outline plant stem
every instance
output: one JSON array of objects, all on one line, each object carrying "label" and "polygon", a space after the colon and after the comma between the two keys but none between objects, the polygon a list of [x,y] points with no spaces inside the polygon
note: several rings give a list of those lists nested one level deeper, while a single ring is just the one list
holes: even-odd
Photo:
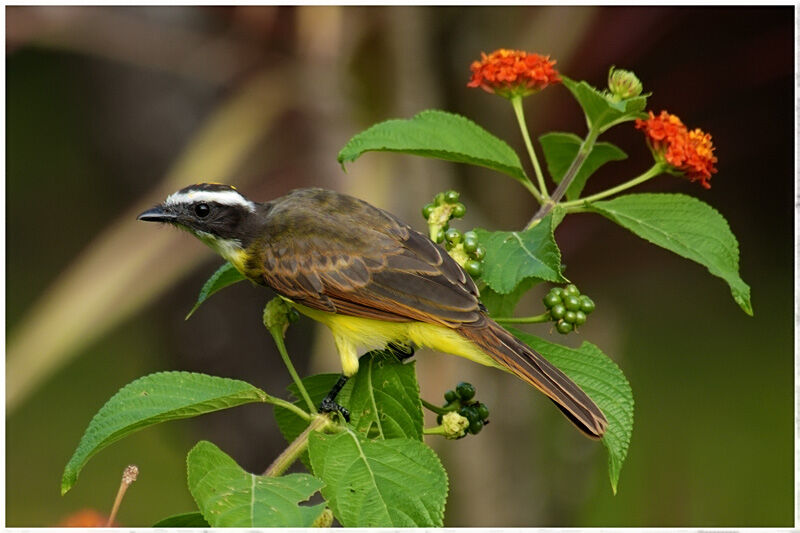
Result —
[{"label": "plant stem", "polygon": [[642,183],[662,173],[665,169],[661,163],[655,163],[649,170],[637,177],[617,186],[587,197],[568,202],[559,204],[566,209],[581,207],[588,203],[605,198]]},{"label": "plant stem", "polygon": [[268,396],[266,402],[286,409],[292,412],[301,418],[306,421],[310,421],[315,415],[310,414],[302,409],[291,403],[283,399],[271,396]]},{"label": "plant stem", "polygon": [[282,328],[274,327],[269,329],[276,344],[283,360],[302,397],[306,403],[310,412],[313,413],[317,413],[317,410],[295,369],[288,355],[283,339],[283,333]]},{"label": "plant stem", "polygon": [[112,527],[122,500],[128,488],[137,478],[139,470],[137,466],[133,465],[129,465],[124,471],[122,476],[121,483],[118,490],[110,513],[105,527]]},{"label": "plant stem", "polygon": [[532,316],[528,317],[503,317],[493,318],[496,322],[501,323],[517,323],[521,324],[538,323],[543,323],[548,322],[552,319],[548,311],[539,315]]},{"label": "plant stem", "polygon": [[320,431],[326,428],[331,422],[327,416],[323,415],[315,415],[309,425],[273,462],[263,473],[264,476],[277,477],[284,473],[302,454],[308,448],[308,439],[310,434],[315,431]]},{"label": "plant stem", "polygon": [[586,159],[591,152],[593,148],[599,132],[591,128],[558,186],[551,197],[542,205],[526,227],[527,230],[536,225],[537,221],[543,219],[563,197],[574,180]]},{"label": "plant stem", "polygon": [[451,411],[451,410],[441,407],[432,404],[421,398],[420,399],[423,406],[429,410],[439,415],[443,415]]},{"label": "plant stem", "polygon": [[522,103],[522,98],[519,94],[510,99],[513,108],[530,158],[533,165],[541,194],[538,195],[532,192],[533,188],[533,184],[529,187],[526,186],[534,195],[540,203],[548,201],[548,194],[542,171],[539,164],[537,157],[530,138],[524,115]]},{"label": "plant stem", "polygon": [[423,428],[423,435],[447,435],[447,431],[445,429],[443,425],[440,425],[435,427],[429,428]]}]

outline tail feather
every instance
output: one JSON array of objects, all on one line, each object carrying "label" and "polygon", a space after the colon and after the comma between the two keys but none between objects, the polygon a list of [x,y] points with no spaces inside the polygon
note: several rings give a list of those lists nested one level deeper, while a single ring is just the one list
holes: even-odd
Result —
[{"label": "tail feather", "polygon": [[561,371],[540,355],[489,318],[477,324],[463,325],[457,330],[460,334],[474,343],[501,365],[548,396],[576,427],[591,438],[602,438],[607,426],[607,420],[602,412],[583,390]]}]

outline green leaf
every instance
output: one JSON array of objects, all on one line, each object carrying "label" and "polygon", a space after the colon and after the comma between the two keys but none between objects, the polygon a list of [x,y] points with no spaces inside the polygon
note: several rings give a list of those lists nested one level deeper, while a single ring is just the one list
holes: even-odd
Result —
[{"label": "green leaf", "polygon": [[226,262],[209,278],[203,286],[200,292],[196,303],[186,316],[185,319],[190,318],[193,313],[212,295],[222,289],[230,285],[246,279],[231,263]]},{"label": "green leaf", "polygon": [[608,426],[602,441],[608,450],[609,458],[609,476],[613,492],[616,493],[621,469],[627,454],[633,428],[634,414],[634,401],[630,385],[619,367],[595,345],[584,341],[579,348],[575,349],[552,343],[512,328],[508,328],[514,335],[545,357],[574,381],[597,405],[605,415],[608,421]]},{"label": "green leaf", "polygon": [[554,225],[553,215],[549,214],[539,224],[528,230],[510,232],[502,231],[492,232],[479,228],[475,229],[481,243],[486,249],[482,278],[491,289],[500,294],[509,294],[526,278],[531,278],[559,283],[566,281],[561,272],[561,255],[553,235]]},{"label": "green leaf", "polygon": [[[293,412],[289,410],[276,405],[273,410],[279,430],[287,442],[292,442],[307,428],[310,422],[303,419]],[[301,380],[315,405],[319,405],[338,380],[340,374],[330,373],[309,376]],[[353,381],[349,380],[337,396],[337,402],[345,406],[349,406],[349,400],[353,385]],[[288,386],[288,389],[295,399],[292,403],[303,409],[308,408],[299,393],[296,385],[293,383]],[[310,464],[307,451],[299,459],[310,469]]]},{"label": "green leaf", "polygon": [[604,93],[593,87],[584,81],[577,82],[562,75],[562,80],[564,84],[570,91],[581,106],[586,116],[588,128],[596,130],[598,134],[614,125],[639,118],[645,118],[644,112],[649,94],[645,94],[618,102],[611,102],[605,97]]},{"label": "green leaf", "polygon": [[[583,141],[579,136],[570,133],[552,132],[539,137],[544,153],[549,172],[555,183],[559,184],[578,153]],[[567,189],[566,196],[570,201],[579,197],[589,177],[607,162],[612,161],[624,160],[628,157],[622,150],[610,143],[602,142],[595,144],[583,163],[572,183]]]},{"label": "green leaf", "polygon": [[311,434],[309,441],[309,451],[314,473],[326,483],[322,493],[335,516],[344,527],[442,527],[448,487],[447,475],[435,453],[421,441],[409,439],[371,440],[354,431],[348,430],[335,435]]},{"label": "green leaf", "polygon": [[98,412],[91,421],[72,457],[64,469],[61,491],[64,495],[74,484],[81,469],[92,456],[110,444],[132,433],[149,426],[166,421],[193,417],[203,414],[249,403],[270,401],[270,397],[263,391],[243,381],[186,372],[161,372],[142,377],[120,389]]},{"label": "green leaf", "polygon": [[210,525],[200,512],[188,512],[167,517],[161,520],[152,526],[154,528],[208,528]]},{"label": "green leaf", "polygon": [[354,383],[348,406],[351,412],[351,422],[354,428],[369,438],[389,439],[394,438],[409,438],[422,440],[423,415],[414,363],[402,364],[391,352],[373,351],[361,357],[359,363],[359,371],[352,379]]},{"label": "green leaf", "polygon": [[528,180],[518,156],[508,144],[488,132],[470,120],[462,116],[437,110],[426,110],[410,119],[395,119],[379,123],[354,136],[339,153],[337,159],[342,165],[355,160],[364,153],[370,151],[383,151],[404,153],[481,166],[501,172],[521,181]]},{"label": "green leaf", "polygon": [[488,286],[484,286],[480,291],[480,300],[485,305],[491,317],[509,317],[514,316],[514,311],[521,297],[540,281],[534,278],[526,278],[511,292],[507,294],[500,294],[493,290]]},{"label": "green leaf", "polygon": [[326,503],[310,506],[297,505],[302,501],[306,501],[323,486],[323,482],[309,474],[291,474],[280,477],[270,477],[251,474],[242,469],[232,458],[208,441],[200,441],[187,455],[187,464],[189,489],[203,516],[212,527],[310,527],[325,509]]},{"label": "green leaf", "polygon": [[703,265],[714,275],[726,281],[730,287],[734,300],[749,316],[753,314],[750,298],[750,287],[739,277],[739,256],[738,243],[724,217],[709,205],[695,198],[680,194],[633,194],[618,197],[612,200],[588,204],[588,208],[626,228],[643,239]]}]

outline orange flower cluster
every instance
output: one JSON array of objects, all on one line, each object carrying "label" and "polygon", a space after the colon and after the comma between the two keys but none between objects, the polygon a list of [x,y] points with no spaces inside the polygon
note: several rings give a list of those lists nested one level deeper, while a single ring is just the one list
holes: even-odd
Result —
[{"label": "orange flower cluster", "polygon": [[672,166],[691,181],[699,181],[704,188],[709,189],[711,176],[718,171],[714,165],[718,159],[713,155],[714,149],[710,135],[699,129],[689,131],[678,117],[663,111],[656,117],[651,110],[648,120],[637,119],[634,127],[644,131],[648,142],[656,157]]},{"label": "orange flower cluster", "polygon": [[489,54],[481,53],[481,61],[474,61],[470,67],[472,74],[468,87],[480,87],[490,93],[495,93],[508,98],[517,95],[526,96],[544,88],[552,83],[557,83],[561,81],[558,72],[552,67],[556,62],[547,56],[516,50],[499,49]]}]

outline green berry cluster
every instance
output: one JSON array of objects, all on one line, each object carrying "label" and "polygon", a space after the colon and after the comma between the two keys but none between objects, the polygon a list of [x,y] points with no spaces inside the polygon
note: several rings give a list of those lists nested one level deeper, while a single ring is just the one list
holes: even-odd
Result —
[{"label": "green berry cluster", "polygon": [[574,284],[569,284],[564,287],[556,287],[550,290],[543,298],[543,302],[556,326],[556,330],[562,334],[567,334],[585,323],[588,315],[594,311],[596,305],[588,296],[582,295]]},{"label": "green berry cluster", "polygon": [[[469,425],[467,432],[474,435],[478,434],[488,422],[489,411],[486,405],[474,399],[476,390],[472,384],[465,382],[460,382],[454,390],[448,390],[444,395],[445,403],[442,408],[446,411],[456,411],[460,415],[468,419]],[[437,423],[442,424],[443,414],[437,415]]]},{"label": "green berry cluster", "polygon": [[428,224],[431,239],[437,243],[444,243],[449,254],[475,279],[483,273],[483,259],[487,251],[478,242],[478,235],[473,231],[469,231],[462,234],[457,229],[449,227],[449,223],[452,218],[460,218],[464,216],[466,208],[459,200],[459,193],[453,190],[437,193],[432,202],[424,206],[422,213]]},{"label": "green berry cluster", "polygon": [[462,218],[466,212],[466,208],[464,204],[459,202],[460,194],[454,190],[448,190],[437,194],[432,202],[425,205],[422,210],[422,215],[426,219],[430,232],[430,238],[437,243],[442,243],[445,239],[445,233],[449,228],[449,221],[453,218]]}]

